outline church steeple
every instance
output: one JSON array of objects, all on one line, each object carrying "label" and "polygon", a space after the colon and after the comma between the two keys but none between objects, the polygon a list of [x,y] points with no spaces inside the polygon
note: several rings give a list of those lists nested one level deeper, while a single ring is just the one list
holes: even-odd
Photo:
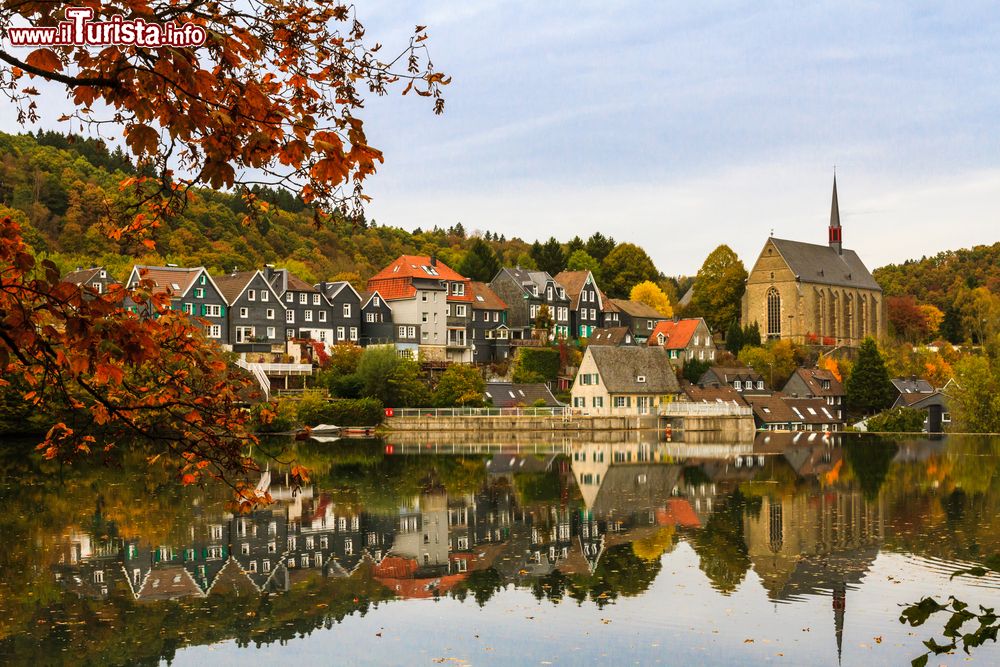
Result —
[{"label": "church steeple", "polygon": [[842,254],[842,233],[840,219],[836,179],[836,174],[834,173],[832,201],[829,231],[829,243],[830,247],[837,251],[838,254]]}]

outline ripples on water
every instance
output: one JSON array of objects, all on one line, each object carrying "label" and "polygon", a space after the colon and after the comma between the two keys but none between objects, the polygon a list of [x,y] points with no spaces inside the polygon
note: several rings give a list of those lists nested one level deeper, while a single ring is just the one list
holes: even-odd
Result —
[{"label": "ripples on water", "polygon": [[[278,443],[313,472],[311,487],[287,488],[281,466],[271,469],[274,505],[242,517],[225,513],[225,488],[178,488],[168,468],[148,468],[138,451],[109,467],[58,470],[21,459],[5,461],[0,487],[5,502],[0,543],[0,659],[9,664],[231,663],[272,660],[409,664],[466,661],[474,663],[686,663],[897,664],[916,656],[940,624],[914,629],[898,624],[900,605],[927,595],[955,595],[974,603],[999,603],[1000,575],[949,580],[953,571],[984,563],[996,566],[1000,547],[1000,440],[969,437],[888,441],[848,436],[806,438],[772,434],[744,444],[564,441],[481,444],[447,440]],[[983,665],[1000,661],[995,644],[972,654]],[[965,656],[942,656],[944,662],[961,662]]]}]

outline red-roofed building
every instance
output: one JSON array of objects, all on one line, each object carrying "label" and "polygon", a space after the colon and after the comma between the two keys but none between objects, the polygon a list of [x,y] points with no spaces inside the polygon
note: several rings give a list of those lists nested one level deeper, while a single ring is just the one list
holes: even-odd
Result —
[{"label": "red-roofed building", "polygon": [[402,255],[368,281],[367,286],[368,291],[378,291],[382,298],[391,305],[394,325],[413,326],[418,328],[419,341],[416,345],[397,343],[397,348],[420,354],[428,361],[472,362],[472,348],[469,333],[474,298],[470,280],[433,257]]},{"label": "red-roofed building", "polygon": [[667,352],[672,364],[678,366],[689,360],[714,361],[717,349],[712,338],[711,331],[704,319],[700,318],[683,319],[658,322],[647,341],[647,345],[663,347]]}]

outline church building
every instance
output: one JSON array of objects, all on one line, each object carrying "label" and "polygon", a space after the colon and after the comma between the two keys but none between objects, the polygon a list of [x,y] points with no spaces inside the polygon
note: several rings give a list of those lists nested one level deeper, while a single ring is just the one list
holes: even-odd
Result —
[{"label": "church building", "polygon": [[836,179],[834,178],[828,245],[820,245],[769,237],[749,274],[742,304],[742,320],[745,325],[756,321],[760,327],[762,340],[789,339],[795,342],[816,345],[857,347],[865,337],[884,338],[886,330],[885,307],[881,288],[855,252],[843,248]]}]

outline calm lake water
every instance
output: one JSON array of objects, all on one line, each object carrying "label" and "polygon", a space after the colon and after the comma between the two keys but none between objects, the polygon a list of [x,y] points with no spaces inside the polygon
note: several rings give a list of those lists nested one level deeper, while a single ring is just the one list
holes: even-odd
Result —
[{"label": "calm lake water", "polygon": [[[0,463],[0,663],[7,664],[515,664],[903,664],[923,652],[921,641],[940,634],[945,617],[913,629],[898,622],[901,605],[935,594],[1000,607],[1000,576],[948,579],[953,571],[1000,555],[1000,440],[970,437],[888,440],[803,433],[765,436],[740,444],[655,442],[633,434],[616,443],[563,440],[481,444],[423,437],[379,441],[266,443],[283,461],[298,460],[313,471],[310,487],[288,488],[282,463],[271,463],[273,506],[241,517],[226,512],[226,488],[179,488],[169,467],[147,466],[143,452],[130,452],[110,466],[64,468],[7,453]],[[1000,647],[990,643],[972,653],[933,658],[930,664],[1000,664]]]}]

